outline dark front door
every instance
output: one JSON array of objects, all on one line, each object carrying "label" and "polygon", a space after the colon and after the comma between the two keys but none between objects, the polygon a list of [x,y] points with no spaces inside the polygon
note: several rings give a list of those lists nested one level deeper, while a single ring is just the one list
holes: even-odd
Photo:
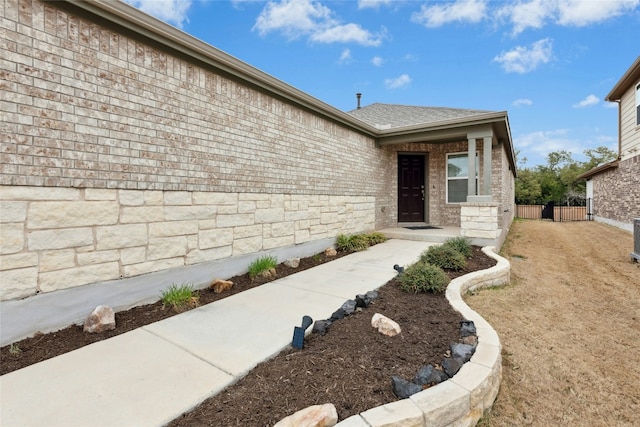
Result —
[{"label": "dark front door", "polygon": [[423,155],[398,155],[398,222],[424,222],[425,218],[424,214],[425,206],[425,171],[424,169],[425,159]]}]

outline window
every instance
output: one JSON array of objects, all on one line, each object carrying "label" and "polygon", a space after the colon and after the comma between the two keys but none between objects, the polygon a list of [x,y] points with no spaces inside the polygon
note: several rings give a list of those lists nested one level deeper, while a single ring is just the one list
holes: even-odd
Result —
[{"label": "window", "polygon": [[[466,202],[468,191],[468,153],[461,153],[459,154],[447,154],[447,178],[446,183],[447,187],[446,191],[447,195],[447,199],[446,203],[459,203]],[[478,181],[478,173],[479,167],[477,153],[476,156],[476,193],[477,195]]]},{"label": "window", "polygon": [[635,95],[636,103],[636,125],[640,127],[640,85],[639,83],[636,87],[636,97]]}]

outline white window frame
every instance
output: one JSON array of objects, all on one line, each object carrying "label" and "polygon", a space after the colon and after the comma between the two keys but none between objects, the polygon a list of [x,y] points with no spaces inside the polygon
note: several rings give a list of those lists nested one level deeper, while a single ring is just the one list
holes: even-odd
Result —
[{"label": "white window frame", "polygon": [[636,86],[635,97],[635,102],[636,122],[636,126],[640,126],[640,84],[639,82]]},{"label": "white window frame", "polygon": [[[447,153],[445,161],[445,179],[446,183],[445,188],[445,192],[446,204],[459,204],[464,202],[449,202],[449,180],[465,180],[467,183],[467,189],[468,187],[468,176],[449,177],[448,172],[449,157],[454,156],[460,156],[464,155],[468,163],[468,152],[456,152],[454,153]],[[476,194],[478,194],[479,176],[479,155],[477,151],[476,152]]]}]

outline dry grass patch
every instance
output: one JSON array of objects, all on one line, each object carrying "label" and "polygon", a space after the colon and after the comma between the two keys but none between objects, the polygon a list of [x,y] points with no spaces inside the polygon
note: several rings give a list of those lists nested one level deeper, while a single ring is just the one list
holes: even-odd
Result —
[{"label": "dry grass patch", "polygon": [[502,252],[512,265],[512,284],[501,289],[480,291],[466,297],[467,303],[489,321],[500,335],[503,347],[503,383],[492,412],[481,421],[480,426],[506,426],[523,425],[626,426],[637,425],[640,411],[640,366],[637,356],[640,352],[640,266],[631,262],[629,255],[633,247],[631,234],[603,224],[591,222],[563,223],[525,221],[515,222]]}]

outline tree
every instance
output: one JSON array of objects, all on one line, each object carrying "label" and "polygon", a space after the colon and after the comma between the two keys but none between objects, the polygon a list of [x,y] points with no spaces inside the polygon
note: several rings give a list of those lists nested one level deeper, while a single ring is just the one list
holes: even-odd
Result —
[{"label": "tree", "polygon": [[593,168],[613,160],[617,157],[616,153],[606,147],[602,146],[592,149],[585,149],[584,153],[588,160],[584,162],[575,161],[570,152],[564,150],[548,153],[546,165],[539,165],[533,168],[525,168],[520,170],[515,184],[516,204],[545,204],[551,201],[566,200],[570,205],[586,198],[586,181],[576,179],[581,174]]}]

